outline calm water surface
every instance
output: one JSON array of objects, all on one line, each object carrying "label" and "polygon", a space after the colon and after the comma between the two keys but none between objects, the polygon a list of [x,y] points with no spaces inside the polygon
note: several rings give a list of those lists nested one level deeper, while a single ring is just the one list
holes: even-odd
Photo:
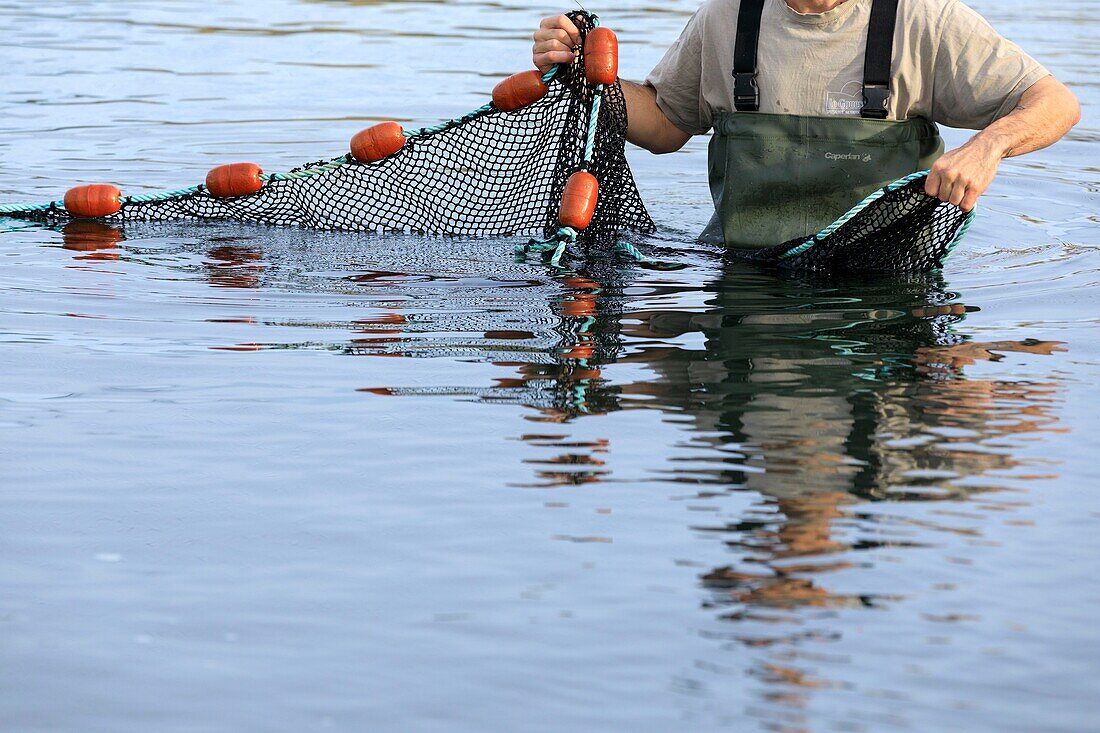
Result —
[{"label": "calm water surface", "polygon": [[[970,237],[940,275],[853,281],[774,276],[688,244],[707,218],[704,139],[673,156],[632,155],[638,182],[662,230],[657,241],[694,266],[672,274],[595,266],[569,277],[511,260],[510,242],[384,238],[214,225],[141,226],[113,233],[23,228],[0,234],[0,724],[9,731],[699,731],[1097,731],[1100,676],[1100,505],[1095,385],[1100,378],[1097,1],[973,2],[976,7],[1070,83],[1085,104],[1085,122],[1058,148],[1005,164]],[[50,200],[75,182],[109,179],[132,191],[193,184],[215,163],[253,159],[273,171],[340,153],[352,133],[375,118],[424,124],[478,107],[497,78],[527,66],[529,28],[554,6],[481,2],[1,2],[0,201]],[[640,78],[676,36],[695,4],[626,2],[594,9],[621,32],[624,76]]]}]

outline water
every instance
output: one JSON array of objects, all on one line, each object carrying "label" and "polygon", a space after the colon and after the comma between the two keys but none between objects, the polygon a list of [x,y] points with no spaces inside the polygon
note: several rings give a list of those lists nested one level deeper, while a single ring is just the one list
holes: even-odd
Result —
[{"label": "water", "polygon": [[[1085,121],[1058,147],[1005,165],[969,238],[941,275],[897,279],[823,280],[775,276],[681,245],[693,268],[673,273],[596,269],[568,279],[513,261],[503,243],[429,242],[210,225],[129,227],[114,249],[92,232],[25,229],[0,235],[0,547],[0,718],[6,731],[448,730],[1080,731],[1097,729],[1100,514],[1097,486],[1098,274],[1096,2],[972,4],[1069,83],[1085,104]],[[191,184],[218,162],[254,159],[273,171],[337,153],[364,122],[392,116],[421,125],[477,107],[496,78],[526,66],[529,29],[546,9],[522,2],[178,2],[0,3],[8,33],[0,44],[0,201],[50,199],[77,181],[112,179],[131,191]],[[687,243],[707,219],[704,139],[673,156],[631,155],[640,186],[666,241]],[[599,10],[623,40],[623,76],[643,77],[694,9],[689,1],[650,7],[632,0]]]}]

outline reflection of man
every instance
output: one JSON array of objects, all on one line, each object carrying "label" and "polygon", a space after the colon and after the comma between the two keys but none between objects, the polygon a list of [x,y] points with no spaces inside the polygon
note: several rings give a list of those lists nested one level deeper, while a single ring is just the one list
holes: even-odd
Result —
[{"label": "reflection of man", "polygon": [[[730,274],[721,281],[706,313],[662,311],[625,313],[623,331],[628,336],[663,340],[695,331],[704,335],[704,350],[654,346],[622,359],[648,365],[658,378],[619,386],[623,407],[637,405],[675,410],[691,416],[700,432],[723,445],[735,445],[743,457],[724,469],[726,480],[783,501],[827,494],[882,498],[885,492],[910,483],[907,473],[918,467],[963,477],[1013,465],[1009,456],[979,452],[952,452],[951,440],[935,433],[938,426],[964,429],[976,441],[1022,431],[1050,429],[1049,394],[1041,387],[1025,389],[1014,383],[959,378],[963,366],[978,359],[992,360],[1005,351],[1048,354],[1062,349],[1058,344],[1040,341],[971,342],[949,329],[967,310],[960,304],[942,304],[947,297],[934,278],[864,285],[860,300],[834,299],[835,288],[821,289],[780,278],[756,282]],[[1026,401],[1018,420],[996,400],[1012,395]],[[934,479],[943,488],[950,488],[950,479]]]},{"label": "reflection of man", "polygon": [[[875,538],[836,532],[836,521],[852,518],[846,507],[866,499],[913,500],[963,498],[984,490],[972,479],[1019,465],[1012,453],[986,449],[1012,435],[1056,429],[1056,384],[963,378],[962,368],[978,359],[995,360],[1006,351],[1049,355],[1063,347],[1039,340],[973,342],[949,329],[968,309],[952,302],[936,278],[864,285],[859,300],[838,297],[835,286],[819,289],[790,279],[747,279],[730,272],[719,280],[704,312],[662,310],[623,313],[623,334],[651,345],[622,359],[647,366],[655,377],[619,386],[622,408],[662,409],[690,421],[694,444],[711,444],[722,452],[703,450],[694,468],[690,456],[681,456],[677,475],[699,481],[709,493],[724,485],[759,492],[764,507],[727,525],[711,526],[744,560],[735,566],[714,568],[701,579],[716,592],[715,603],[737,607],[743,616],[776,620],[799,608],[875,606],[881,599],[873,594],[841,592],[822,582],[822,574],[851,566],[850,550],[874,548]],[[702,333],[704,348],[659,345],[690,332]]]},{"label": "reflection of man", "polygon": [[[869,193],[916,170],[931,168],[925,191],[969,210],[991,183],[1002,158],[1022,155],[1058,141],[1081,117],[1075,96],[1021,49],[995,32],[979,15],[956,0],[710,0],[701,7],[643,85],[623,82],[629,118],[628,140],[657,154],[679,150],[691,136],[714,131],[710,146],[709,173],[716,213],[715,226],[729,247],[765,247],[819,230]],[[545,19],[535,35],[534,63],[542,69],[571,60],[580,39],[576,26],[564,16]],[[967,144],[941,157],[943,146],[935,124],[981,130]]]}]

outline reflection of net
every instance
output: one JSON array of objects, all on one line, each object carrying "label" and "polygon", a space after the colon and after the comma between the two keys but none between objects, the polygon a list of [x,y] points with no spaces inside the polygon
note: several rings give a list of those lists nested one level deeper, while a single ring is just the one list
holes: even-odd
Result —
[{"label": "reflection of net", "polygon": [[[549,235],[558,229],[558,206],[567,178],[581,166],[594,88],[585,82],[583,50],[568,69],[560,69],[549,83],[550,91],[541,101],[510,113],[487,106],[445,125],[409,134],[404,149],[376,163],[360,163],[350,157],[313,163],[281,176],[270,176],[260,192],[236,198],[215,198],[203,187],[159,200],[145,201],[139,196],[124,198],[121,212],[105,219],[110,222],[186,219],[220,219],[343,230],[403,232],[473,236],[529,234]],[[626,110],[621,88],[616,84],[604,90],[598,118],[595,151],[589,170],[600,182],[599,200],[591,225],[582,233],[581,241],[592,241],[625,229],[649,233],[654,227],[636,188],[624,154]],[[63,207],[7,212],[14,216],[53,222],[69,218]],[[571,14],[585,35],[594,27],[589,15],[583,13]]]},{"label": "reflection of net", "polygon": [[902,179],[863,201],[834,223],[815,236],[795,239],[773,247],[753,251],[737,250],[734,256],[776,264],[794,269],[816,271],[923,272],[938,268],[969,227],[973,214],[924,194],[925,174],[920,173]]}]

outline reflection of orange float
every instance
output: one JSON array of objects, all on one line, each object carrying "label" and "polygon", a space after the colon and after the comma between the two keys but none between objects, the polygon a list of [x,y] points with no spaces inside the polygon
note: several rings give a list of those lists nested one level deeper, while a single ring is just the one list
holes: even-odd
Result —
[{"label": "reflection of orange float", "polygon": [[593,316],[596,314],[596,298],[594,294],[579,294],[570,299],[561,301],[562,315],[581,318]]},{"label": "reflection of orange float", "polygon": [[62,245],[65,249],[84,252],[114,248],[124,239],[122,230],[96,221],[80,220],[69,222],[62,230]]},{"label": "reflection of orange float", "polygon": [[233,352],[255,352],[264,350],[265,346],[263,344],[253,343],[244,343],[240,344],[225,346],[212,346],[208,348],[211,350],[215,350]]},{"label": "reflection of orange float", "polygon": [[397,313],[386,313],[377,316],[365,319],[359,319],[353,322],[355,326],[360,327],[356,329],[357,333],[368,334],[386,334],[401,333],[401,328],[384,328],[381,326],[398,326],[407,324],[408,321],[404,315]]},{"label": "reflection of orange float", "polygon": [[393,396],[397,393],[391,388],[359,388],[355,391],[383,396]]},{"label": "reflection of orange float", "polygon": [[574,276],[563,278],[562,282],[569,287],[578,290],[597,290],[603,287],[601,284],[593,280],[584,277]]},{"label": "reflection of orange float", "polygon": [[397,313],[387,313],[367,319],[360,319],[354,322],[360,324],[406,324],[408,321],[404,315]]},{"label": "reflection of orange float", "polygon": [[231,245],[225,245],[212,248],[208,251],[208,256],[221,262],[232,265],[244,264],[250,261],[255,261],[260,260],[262,256],[261,252],[251,248]]},{"label": "reflection of orange float", "polygon": [[564,352],[565,357],[577,359],[589,359],[594,355],[595,349],[594,345],[590,343],[580,343],[571,347]]}]

